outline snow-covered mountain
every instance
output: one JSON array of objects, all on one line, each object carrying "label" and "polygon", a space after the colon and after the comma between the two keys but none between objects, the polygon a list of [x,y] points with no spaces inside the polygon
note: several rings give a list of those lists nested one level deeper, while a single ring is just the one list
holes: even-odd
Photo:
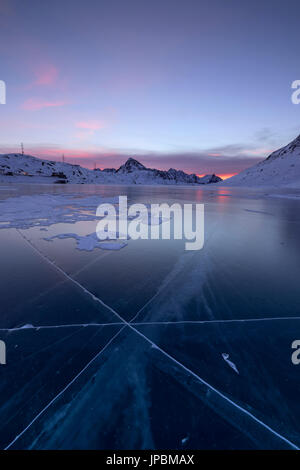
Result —
[{"label": "snow-covered mountain", "polygon": [[37,158],[29,155],[15,154],[2,154],[0,157],[0,181],[30,182],[77,183],[104,184],[206,184],[219,182],[222,179],[215,175],[207,175],[201,178],[194,174],[187,174],[183,171],[172,169],[172,168],[167,171],[147,168],[142,164],[133,158],[129,158],[119,169],[110,168],[102,170],[98,169],[92,170],[68,163],[43,160]]},{"label": "snow-covered mountain", "polygon": [[171,168],[167,171],[147,168],[142,164],[133,158],[129,158],[124,165],[122,165],[119,169],[115,171],[115,175],[119,178],[126,177],[126,181],[129,177],[133,183],[140,184],[151,184],[156,182],[159,184],[165,183],[170,184],[206,184],[215,183],[221,181],[221,178],[215,175],[206,175],[203,177],[199,177],[195,174],[186,174],[185,172]]},{"label": "snow-covered mountain", "polygon": [[269,155],[266,159],[236,175],[226,180],[222,185],[237,186],[275,186],[296,188],[300,188],[300,135],[290,143]]}]

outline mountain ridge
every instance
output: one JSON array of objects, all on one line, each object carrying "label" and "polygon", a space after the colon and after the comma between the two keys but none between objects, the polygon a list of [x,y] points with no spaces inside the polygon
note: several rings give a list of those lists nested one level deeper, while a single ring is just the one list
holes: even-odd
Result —
[{"label": "mountain ridge", "polygon": [[0,181],[5,181],[12,180],[20,182],[26,182],[30,177],[30,181],[46,182],[45,177],[49,182],[58,183],[76,183],[99,184],[207,184],[220,182],[222,179],[214,174],[204,176],[200,177],[195,174],[188,174],[180,170],[170,169],[166,171],[153,168],[148,168],[137,160],[131,157],[122,165],[117,169],[111,168],[91,170],[80,166],[65,162],[60,162],[40,159],[30,155],[25,155],[17,153],[10,154],[0,154]]}]

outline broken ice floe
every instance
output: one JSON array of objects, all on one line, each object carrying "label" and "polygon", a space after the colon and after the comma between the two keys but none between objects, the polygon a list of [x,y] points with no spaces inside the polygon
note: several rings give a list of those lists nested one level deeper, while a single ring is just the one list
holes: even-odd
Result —
[{"label": "broken ice floe", "polygon": [[233,362],[229,360],[229,354],[225,353],[222,353],[222,356],[225,361],[238,375],[239,373],[239,372],[236,366]]},{"label": "broken ice floe", "polygon": [[[0,202],[0,229],[14,228],[21,229],[28,229],[36,226],[41,231],[47,231],[47,226],[62,223],[74,224],[80,221],[99,221],[99,217],[96,212],[99,205],[105,203],[109,203],[114,205],[117,219],[122,220],[124,214],[119,211],[119,197],[104,198],[98,195],[84,196],[77,194],[41,194],[37,195],[25,195],[18,197],[10,197]],[[83,236],[73,233],[63,233],[44,239],[50,241],[56,238],[72,238],[76,240],[78,250],[91,251],[97,248],[108,250],[119,250],[127,245],[125,240],[129,237],[116,234],[111,237],[107,231],[104,236],[97,236],[97,233],[93,233]],[[139,223],[150,226],[164,224],[168,219],[158,212],[150,215],[148,211],[144,214],[137,214],[137,218],[126,215],[127,220],[137,219]],[[106,216],[104,220],[109,221],[109,216]]]},{"label": "broken ice floe", "polygon": [[[26,195],[8,198],[0,201],[0,228],[12,228],[27,229],[35,226],[44,227],[59,223],[75,223],[81,221],[89,221],[100,220],[96,213],[97,208],[100,204],[107,203],[115,205],[117,217],[122,219],[122,214],[118,214],[119,197],[104,198],[99,195],[83,196],[76,194],[59,194],[54,195],[46,194]],[[147,214],[138,216],[141,223],[149,225],[156,225],[164,223],[167,219],[158,214],[153,214],[151,221]],[[127,216],[129,221],[136,217]],[[107,216],[105,220],[110,220]],[[146,205],[147,209],[150,206]]]},{"label": "broken ice floe", "polygon": [[100,220],[96,215],[96,210],[99,204],[104,203],[118,204],[118,197],[104,198],[98,195],[84,197],[74,194],[68,195],[62,194],[58,195],[40,194],[38,195],[25,195],[17,197],[11,197],[0,201],[0,228],[12,228],[27,229],[36,226],[44,227],[59,223],[75,223],[79,221],[87,221]]},{"label": "broken ice floe", "polygon": [[120,250],[128,244],[123,240],[118,239],[106,241],[107,240],[101,240],[97,237],[97,233],[92,233],[88,235],[84,236],[80,236],[75,233],[64,233],[66,234],[61,234],[49,237],[43,239],[47,241],[51,241],[54,239],[65,239],[72,238],[76,240],[77,244],[76,249],[83,251],[91,251],[97,248],[108,250]]}]

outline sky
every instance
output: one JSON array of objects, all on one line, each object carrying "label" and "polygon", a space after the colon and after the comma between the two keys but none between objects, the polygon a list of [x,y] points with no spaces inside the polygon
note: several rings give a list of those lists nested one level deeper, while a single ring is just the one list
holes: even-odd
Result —
[{"label": "sky", "polygon": [[171,167],[198,174],[215,173],[224,177],[237,173],[259,161],[300,134],[300,105],[293,105],[291,85],[294,80],[300,80],[299,29],[300,0],[79,0],[53,0],[49,2],[38,0],[0,0],[0,79],[6,83],[6,104],[0,104],[0,152],[18,152],[23,141],[25,152],[39,157],[60,160],[64,153],[66,161],[92,168],[117,167],[129,157],[136,158],[149,167],[167,169]]}]

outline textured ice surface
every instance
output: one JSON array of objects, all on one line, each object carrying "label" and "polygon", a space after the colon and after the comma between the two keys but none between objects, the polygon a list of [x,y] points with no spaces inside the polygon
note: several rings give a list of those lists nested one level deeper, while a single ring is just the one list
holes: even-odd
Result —
[{"label": "textured ice surface", "polygon": [[[41,376],[30,373],[36,386],[40,384],[46,372],[50,373],[56,366],[60,372],[58,378],[47,391],[48,403],[42,406],[38,414],[29,416],[31,409],[27,410],[27,427],[19,431],[17,439],[11,439],[11,435],[4,437],[6,445],[11,449],[108,449],[214,448],[218,447],[232,449],[271,448],[284,449],[294,448],[292,444],[267,427],[259,420],[253,419],[253,415],[231,400],[226,398],[199,376],[181,365],[180,361],[171,359],[158,347],[154,347],[142,336],[127,327],[111,332],[111,341],[104,347],[105,336],[92,356],[91,329],[72,332],[78,336],[64,339],[64,358],[70,356],[70,350],[80,339],[87,350],[87,365],[78,372],[78,361],[83,359],[79,356],[71,364],[76,367],[75,378],[70,380],[70,370],[64,375],[66,370],[64,362],[57,363],[59,357],[56,353]],[[48,340],[64,337],[67,333],[54,331]],[[34,358],[37,371],[43,352],[38,350]],[[62,393],[55,394],[59,383]],[[103,335],[109,327],[97,333]],[[78,337],[79,334],[85,334],[85,338]],[[34,404],[38,398],[34,395]],[[31,346],[28,352],[35,349]],[[187,442],[185,436],[190,437]]]},{"label": "textured ice surface", "polygon": [[[180,241],[156,240],[131,240],[125,250],[75,250],[75,243],[92,233],[95,221],[84,218],[71,227],[63,214],[63,224],[47,226],[47,235],[32,223],[27,230],[13,228],[0,230],[1,257],[0,310],[0,338],[7,344],[7,365],[0,368],[0,443],[2,448],[27,449],[81,449],[197,448],[220,449],[259,448],[268,449],[295,448],[300,446],[298,393],[299,387],[298,367],[292,364],[290,346],[300,330],[299,267],[300,210],[298,200],[261,198],[255,193],[252,198],[233,190],[230,198],[218,192],[133,188],[127,190],[132,202],[206,201],[206,225],[204,250],[188,254]],[[76,220],[77,210],[88,217],[96,212],[88,203],[86,207],[59,206],[59,210],[71,211]],[[69,201],[80,197],[58,193],[57,201]],[[103,189],[102,200],[112,196],[112,189]],[[91,202],[90,195],[81,193],[80,198]],[[43,239],[54,236],[52,244]],[[228,361],[237,366],[238,375]]]}]

